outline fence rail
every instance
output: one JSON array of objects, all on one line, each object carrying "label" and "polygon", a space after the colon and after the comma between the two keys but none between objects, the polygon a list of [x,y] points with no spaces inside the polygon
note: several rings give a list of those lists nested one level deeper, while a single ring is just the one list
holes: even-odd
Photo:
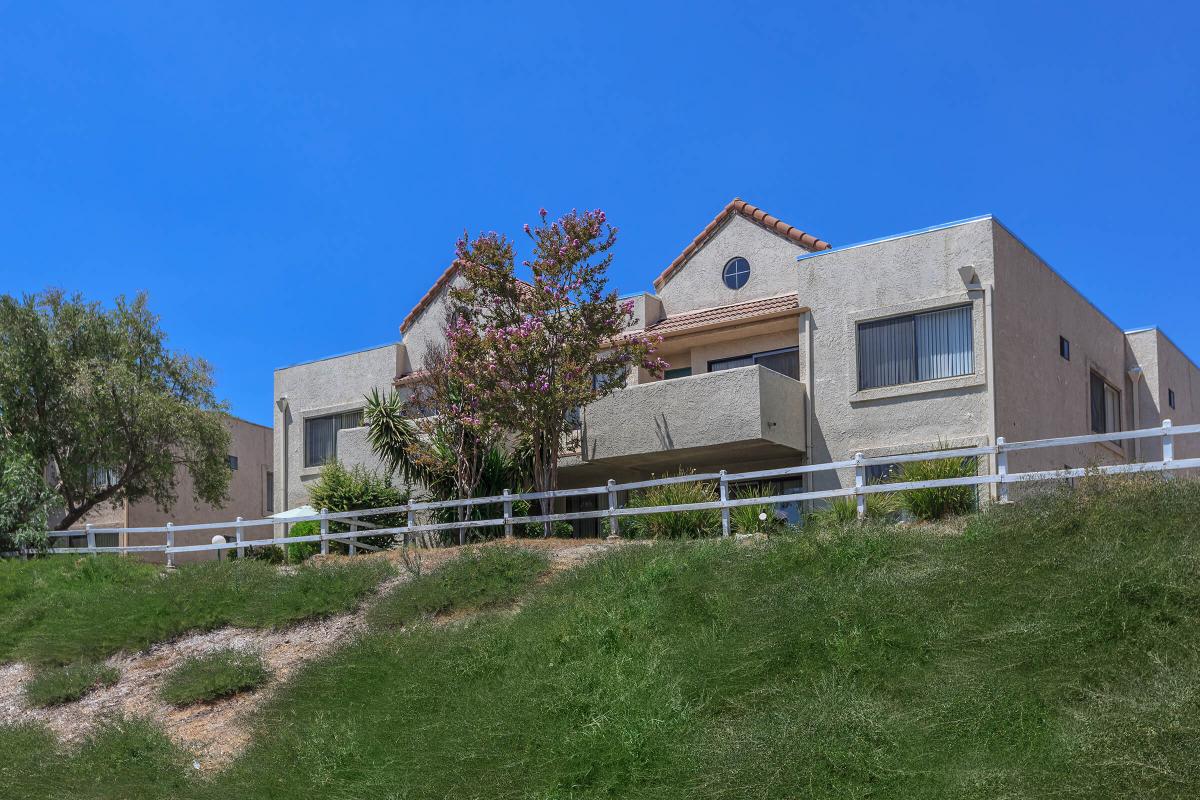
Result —
[{"label": "fence rail", "polygon": [[[1159,472],[1169,475],[1176,470],[1200,468],[1200,458],[1174,459],[1174,437],[1200,433],[1200,424],[1174,426],[1166,419],[1160,427],[1127,431],[1016,442],[998,436],[994,445],[906,453],[868,458],[859,453],[849,460],[736,473],[699,473],[618,484],[611,480],[601,486],[545,492],[505,493],[496,496],[409,503],[398,506],[338,512],[323,510],[316,514],[282,519],[236,520],[229,522],[121,528],[88,527],[84,530],[46,532],[49,538],[86,536],[86,548],[49,547],[51,553],[165,553],[170,565],[175,554],[235,550],[242,556],[248,548],[317,542],[327,554],[330,542],[345,541],[351,549],[379,550],[360,539],[382,536],[402,536],[407,544],[415,534],[491,527],[502,528],[510,539],[515,525],[608,518],[611,533],[616,533],[619,518],[639,515],[720,509],[723,535],[730,536],[730,508],[855,497],[858,517],[865,518],[868,495],[955,486],[997,486],[997,500],[1007,502],[1010,484],[1077,478],[1089,473],[1112,474]],[[1013,452],[1157,437],[1162,443],[1162,460],[1018,473],[1008,472],[1008,454]],[[936,459],[981,457],[996,456],[995,472],[964,477],[867,485],[866,467]],[[757,497],[731,498],[729,484],[853,468],[854,485],[839,488]],[[618,506],[617,493],[685,482],[716,482],[719,498],[714,501],[634,508]],[[513,502],[589,496],[607,496],[607,507],[592,511],[513,516]],[[486,519],[416,524],[417,512],[489,505],[501,507],[502,516]],[[321,533],[303,536],[246,539],[246,528],[287,525],[318,520]],[[96,534],[166,534],[166,545],[96,546]],[[234,530],[234,542],[176,546],[174,536],[182,532]],[[407,514],[406,525],[385,527],[365,521],[362,517]],[[345,522],[350,531],[330,532],[330,522]]]}]

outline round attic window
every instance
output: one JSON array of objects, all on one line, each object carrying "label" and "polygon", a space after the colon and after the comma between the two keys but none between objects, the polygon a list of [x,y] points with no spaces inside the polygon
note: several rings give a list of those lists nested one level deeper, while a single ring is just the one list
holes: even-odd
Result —
[{"label": "round attic window", "polygon": [[743,287],[747,282],[750,275],[750,266],[748,260],[743,257],[734,257],[727,262],[723,269],[723,280],[726,286],[733,290],[737,290]]}]

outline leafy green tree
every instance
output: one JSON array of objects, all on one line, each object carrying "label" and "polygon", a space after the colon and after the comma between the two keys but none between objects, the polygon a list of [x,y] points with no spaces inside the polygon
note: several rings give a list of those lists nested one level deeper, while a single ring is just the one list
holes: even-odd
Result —
[{"label": "leafy green tree", "polygon": [[19,549],[38,549],[44,546],[49,514],[52,508],[58,505],[58,499],[46,484],[38,463],[12,436],[0,435],[0,551]]},{"label": "leafy green tree", "polygon": [[47,465],[51,488],[61,499],[66,511],[57,528],[67,529],[100,503],[152,499],[166,512],[176,501],[176,469],[183,466],[192,478],[196,502],[224,503],[230,475],[226,462],[230,437],[223,420],[227,408],[214,397],[211,365],[202,360],[167,349],[158,318],[149,311],[144,293],[129,301],[120,296],[111,310],[56,289],[18,299],[7,295],[0,297],[0,435],[17,436],[28,443],[28,453],[36,465]]}]

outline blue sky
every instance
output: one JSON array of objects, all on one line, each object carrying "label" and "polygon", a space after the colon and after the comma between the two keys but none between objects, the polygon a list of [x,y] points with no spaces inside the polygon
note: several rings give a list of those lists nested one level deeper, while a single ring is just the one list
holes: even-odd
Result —
[{"label": "blue sky", "polygon": [[0,2],[0,292],[21,293],[58,285],[103,301],[147,289],[174,346],[208,358],[236,415],[269,424],[274,367],[397,340],[400,319],[450,261],[454,239],[465,229],[517,232],[540,208],[603,207],[622,232],[612,278],[621,291],[641,290],[734,195],[838,246],[991,211],[1124,328],[1156,324],[1200,360],[1196,241],[1200,176],[1200,15],[1195,3],[1024,3],[655,4],[375,3],[14,3]]}]

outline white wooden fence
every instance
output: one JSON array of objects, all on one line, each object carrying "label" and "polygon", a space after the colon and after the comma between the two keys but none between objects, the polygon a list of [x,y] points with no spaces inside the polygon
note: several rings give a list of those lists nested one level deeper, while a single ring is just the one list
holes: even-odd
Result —
[{"label": "white wooden fence", "polygon": [[[236,550],[241,557],[247,548],[318,542],[322,553],[328,553],[330,541],[347,541],[352,553],[359,548],[377,550],[360,539],[384,535],[402,536],[406,544],[419,533],[503,526],[505,536],[511,538],[515,525],[607,518],[611,534],[616,534],[620,517],[649,514],[720,509],[724,537],[730,534],[730,508],[855,497],[858,517],[865,518],[867,497],[871,494],[954,486],[996,486],[997,500],[1006,502],[1011,484],[1082,477],[1088,473],[1113,474],[1160,472],[1169,475],[1176,470],[1200,468],[1200,458],[1174,459],[1174,437],[1200,433],[1200,424],[1175,427],[1166,419],[1160,428],[1076,436],[1010,443],[1000,436],[994,445],[909,453],[868,458],[859,452],[850,460],[738,473],[701,473],[619,484],[609,479],[606,485],[550,492],[504,493],[498,496],[411,503],[400,506],[318,514],[281,520],[273,518],[216,523],[120,528],[87,527],[85,531],[54,531],[47,534],[51,538],[87,536],[85,548],[59,547],[48,549],[54,553],[127,553],[164,552],[170,565],[178,553]],[[1019,451],[1154,438],[1162,442],[1162,460],[1081,468],[1012,473],[1008,472],[1008,454]],[[946,458],[971,458],[996,456],[995,473],[924,481],[866,484],[867,467]],[[854,468],[854,485],[842,488],[758,497],[731,498],[729,484],[789,477]],[[618,493],[675,483],[713,481],[719,488],[719,500],[675,505],[629,508],[618,505]],[[513,516],[513,502],[588,496],[606,496],[608,506],[600,510],[520,516]],[[416,524],[416,513],[435,510],[466,508],[483,505],[499,505],[503,516],[489,519]],[[291,524],[311,520],[320,522],[320,534],[281,538],[247,539],[244,532],[250,528]],[[96,534],[165,535],[165,544],[97,547]],[[175,535],[187,531],[225,531],[234,530],[234,542],[176,546]],[[407,525],[383,528],[362,518],[384,514],[407,514]],[[330,533],[330,522],[345,522],[351,530]]]}]

